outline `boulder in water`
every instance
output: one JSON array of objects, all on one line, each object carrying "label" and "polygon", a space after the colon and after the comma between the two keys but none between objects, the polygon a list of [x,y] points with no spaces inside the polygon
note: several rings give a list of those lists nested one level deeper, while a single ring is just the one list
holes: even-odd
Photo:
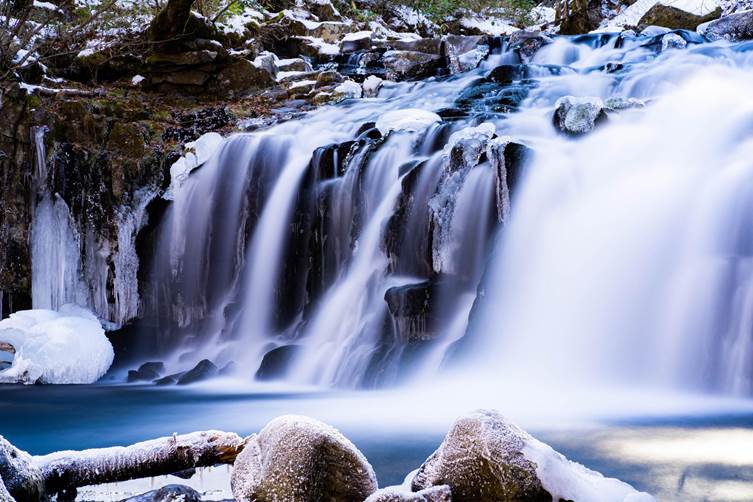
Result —
[{"label": "boulder in water", "polygon": [[367,498],[364,502],[452,502],[452,495],[450,487],[446,485],[439,485],[433,486],[417,492],[413,492],[402,487],[389,487],[381,489],[377,491]]},{"label": "boulder in water", "polygon": [[362,85],[364,97],[368,98],[373,97],[377,97],[382,86],[384,81],[380,78],[374,75],[371,75],[365,79]]},{"label": "boulder in water", "polygon": [[668,33],[663,35],[661,39],[661,50],[664,51],[671,49],[682,49],[686,48],[688,44],[686,40],[679,35],[675,33]]},{"label": "boulder in water", "polygon": [[16,448],[0,435],[0,479],[11,496],[19,502],[45,500],[45,484],[44,477],[40,469],[35,465],[31,455]]},{"label": "boulder in water", "polygon": [[421,130],[436,122],[441,122],[441,117],[435,113],[429,111],[417,109],[403,109],[386,112],[377,119],[375,127],[384,135],[394,130],[401,131],[416,131]]},{"label": "boulder in water", "polygon": [[127,380],[128,382],[149,381],[153,381],[160,378],[163,374],[165,369],[163,362],[148,362],[143,364],[136,370],[129,371]]},{"label": "boulder in water", "polygon": [[386,72],[387,79],[396,81],[405,80],[416,80],[426,78],[435,75],[443,65],[444,58],[440,56],[416,51],[396,50],[389,50],[383,56],[383,62]]},{"label": "boulder in water", "polygon": [[723,40],[733,41],[731,42],[753,39],[753,9],[745,11],[731,14],[698,26],[697,32],[710,41]]},{"label": "boulder in water", "polygon": [[496,411],[481,410],[460,418],[456,421],[440,446],[423,464],[413,478],[411,485],[414,491],[445,484],[451,487],[453,502],[468,502],[481,500],[494,502],[571,500],[569,501],[634,502],[653,501],[650,495],[638,492],[629,485],[613,478],[607,478],[567,459],[508,421]]},{"label": "boulder in water", "polygon": [[177,385],[186,385],[209,379],[215,377],[218,373],[218,369],[216,365],[207,359],[203,359],[196,366],[179,377],[177,381]]},{"label": "boulder in water", "polygon": [[343,54],[350,54],[356,52],[371,50],[372,40],[372,31],[361,31],[359,32],[346,34],[340,42],[340,52]]},{"label": "boulder in water", "polygon": [[201,494],[192,488],[188,486],[172,484],[137,496],[126,499],[121,502],[201,502]]},{"label": "boulder in water", "polygon": [[602,99],[594,97],[581,97],[565,96],[556,101],[553,122],[557,129],[566,134],[576,136],[585,134],[592,131],[595,127],[607,119]]},{"label": "boulder in water", "polygon": [[539,32],[520,30],[510,35],[509,42],[510,49],[517,51],[524,60],[529,60],[543,47],[553,42],[551,38]]},{"label": "boulder in water", "polygon": [[361,452],[337,430],[326,424],[304,416],[286,415],[269,422],[260,433],[251,437],[247,445],[236,459],[231,477],[231,485],[234,498],[240,502],[285,500],[364,500],[377,489],[377,481],[373,469]]}]

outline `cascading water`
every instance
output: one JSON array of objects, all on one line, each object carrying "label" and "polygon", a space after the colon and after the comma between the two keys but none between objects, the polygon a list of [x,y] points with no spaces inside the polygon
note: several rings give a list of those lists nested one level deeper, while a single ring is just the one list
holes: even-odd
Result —
[{"label": "cascading water", "polygon": [[[703,44],[685,31],[688,49],[662,49],[662,37],[620,37],[612,35],[557,39],[531,57],[507,49],[492,55],[477,70],[446,79],[385,86],[378,97],[326,107],[263,132],[234,136],[179,190],[163,224],[154,269],[153,313],[168,313],[178,328],[165,342],[181,360],[207,357],[220,364],[236,362],[235,374],[326,385],[359,386],[435,374],[451,353],[480,372],[546,382],[641,382],[649,386],[712,388],[749,394],[753,369],[749,248],[746,237],[751,141],[750,77],[753,72],[750,45]],[[611,105],[608,120],[583,139],[560,134],[551,123],[555,102],[563,96],[600,97]],[[439,112],[452,120],[387,133],[372,124],[388,112],[415,108]],[[493,236],[503,222],[505,226],[491,252]]]}]

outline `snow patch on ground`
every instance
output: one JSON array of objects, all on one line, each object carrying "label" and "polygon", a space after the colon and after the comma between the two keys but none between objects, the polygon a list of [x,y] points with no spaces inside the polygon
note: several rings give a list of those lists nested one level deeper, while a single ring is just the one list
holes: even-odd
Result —
[{"label": "snow patch on ground", "polygon": [[167,191],[162,197],[168,200],[172,200],[175,194],[180,188],[193,170],[205,163],[215,152],[223,142],[222,136],[215,132],[210,132],[201,136],[195,141],[187,143],[184,148],[184,155],[173,164],[170,169],[171,183]]},{"label": "snow patch on ground", "polygon": [[529,460],[536,464],[536,473],[543,486],[552,496],[553,500],[575,500],[579,502],[654,502],[655,498],[645,492],[639,492],[628,484],[614,478],[608,478],[597,472],[589,469],[582,465],[569,460],[546,444],[530,437],[522,450],[523,455]]},{"label": "snow patch on ground", "polygon": [[508,35],[520,30],[518,28],[507,21],[497,18],[491,17],[466,17],[460,20],[462,26],[468,29],[477,29],[486,34],[494,36]]},{"label": "snow patch on ground", "polygon": [[65,305],[57,311],[42,309],[20,311],[13,314],[7,319],[0,321],[0,340],[13,346],[15,350],[15,356],[11,367],[0,373],[0,383],[90,384],[95,382],[104,375],[111,365],[114,357],[113,349],[96,317],[88,310],[71,305]]},{"label": "snow patch on ground", "polygon": [[298,37],[298,38],[309,42],[311,46],[317,49],[320,55],[325,55],[334,56],[340,54],[340,49],[339,44],[330,43],[326,42],[322,39],[317,37],[307,36]]},{"label": "snow patch on ground", "polygon": [[434,123],[442,120],[440,116],[435,113],[429,111],[418,109],[404,109],[386,112],[376,121],[376,126],[382,134],[386,134],[391,131],[395,130],[400,131],[418,131]]}]

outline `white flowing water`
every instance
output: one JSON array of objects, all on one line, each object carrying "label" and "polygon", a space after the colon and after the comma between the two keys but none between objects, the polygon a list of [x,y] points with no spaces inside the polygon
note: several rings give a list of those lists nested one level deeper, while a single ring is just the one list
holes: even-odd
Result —
[{"label": "white flowing water", "polygon": [[[222,363],[236,361],[238,377],[249,378],[260,366],[291,382],[343,386],[371,385],[410,375],[412,380],[431,379],[451,357],[462,374],[493,389],[496,378],[544,386],[623,385],[750,394],[753,381],[753,242],[747,237],[753,200],[753,92],[753,56],[747,45],[703,44],[661,52],[657,40],[605,38],[582,41],[562,38],[538,51],[512,88],[522,90],[524,101],[501,112],[489,100],[497,90],[476,94],[468,117],[414,132],[396,132],[378,140],[355,133],[387,111],[411,108],[436,111],[452,105],[496,65],[520,65],[520,57],[511,51],[491,56],[478,70],[448,79],[384,87],[379,97],[328,107],[262,132],[230,137],[217,155],[189,179],[170,208],[162,235],[172,235],[172,280],[185,283],[177,292],[159,285],[170,309],[180,306],[181,350]],[[637,99],[646,104],[610,113],[608,121],[582,139],[561,135],[552,125],[553,106],[562,96]],[[491,159],[490,134],[526,145],[533,153],[520,173]],[[471,143],[455,158],[453,133]],[[218,200],[221,183],[232,188],[230,200]],[[516,177],[512,197],[499,181]],[[328,152],[319,148],[355,140],[354,144]],[[492,252],[492,237],[501,228]]]}]

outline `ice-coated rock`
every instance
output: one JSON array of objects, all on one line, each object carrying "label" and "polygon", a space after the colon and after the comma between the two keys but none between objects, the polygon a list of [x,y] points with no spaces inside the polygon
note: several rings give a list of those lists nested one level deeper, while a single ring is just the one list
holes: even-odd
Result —
[{"label": "ice-coated rock", "polygon": [[[0,436],[0,478],[11,496],[19,502],[45,500],[44,478],[40,469],[35,466],[31,455],[15,447],[2,436]],[[2,492],[0,489],[0,500],[7,502],[2,497]]]},{"label": "ice-coated rock", "polygon": [[204,134],[194,141],[185,144],[184,149],[184,155],[174,162],[170,168],[171,183],[163,198],[171,200],[186,180],[192,171],[203,164],[215,153],[222,143],[223,139],[221,135],[215,132],[209,132]]},{"label": "ice-coated rock", "polygon": [[711,41],[722,40],[722,39],[734,42],[737,41],[753,39],[753,9],[745,11],[737,12],[720,18],[698,26],[697,31],[702,36]]},{"label": "ice-coated rock", "polygon": [[517,51],[525,60],[529,60],[544,46],[554,42],[551,38],[539,32],[520,30],[510,35],[509,42],[510,48]]},{"label": "ice-coated rock", "polygon": [[57,311],[42,309],[19,311],[0,322],[0,342],[11,345],[16,351],[11,367],[0,372],[0,383],[88,384],[95,382],[105,374],[113,362],[114,351],[97,318],[87,310],[71,305],[65,305]]},{"label": "ice-coated rock", "polygon": [[384,135],[393,130],[402,131],[416,131],[421,130],[436,122],[441,121],[441,117],[435,113],[426,110],[416,109],[402,109],[387,112],[380,116],[376,123],[376,128]]},{"label": "ice-coated rock", "polygon": [[370,98],[378,96],[379,91],[383,85],[383,79],[380,78],[374,75],[371,75],[365,79],[362,85],[364,97]]},{"label": "ice-coated rock", "polygon": [[564,133],[575,136],[585,134],[591,131],[600,123],[606,120],[606,114],[604,110],[604,104],[600,98],[592,97],[580,97],[566,96],[556,100],[553,121],[555,127]]},{"label": "ice-coated rock", "polygon": [[481,410],[458,418],[440,446],[422,465],[412,480],[412,490],[417,491],[445,483],[451,487],[453,502],[468,502],[481,500],[495,502],[567,500],[581,502],[641,502],[654,500],[650,495],[638,492],[629,485],[613,478],[607,478],[567,459],[508,421],[496,411]]},{"label": "ice-coated rock", "polygon": [[452,496],[450,487],[446,485],[433,486],[417,492],[413,492],[401,486],[384,488],[377,491],[367,498],[364,502],[451,502]]},{"label": "ice-coated rock", "polygon": [[257,435],[253,435],[234,463],[231,484],[233,496],[237,502],[278,501],[363,500],[377,490],[377,480],[373,469],[361,452],[337,430],[328,425],[308,417],[292,415],[275,418]]},{"label": "ice-coated rock", "polygon": [[687,42],[679,35],[675,33],[668,33],[663,36],[661,40],[661,50],[664,51],[671,49],[683,49],[687,47]]}]

